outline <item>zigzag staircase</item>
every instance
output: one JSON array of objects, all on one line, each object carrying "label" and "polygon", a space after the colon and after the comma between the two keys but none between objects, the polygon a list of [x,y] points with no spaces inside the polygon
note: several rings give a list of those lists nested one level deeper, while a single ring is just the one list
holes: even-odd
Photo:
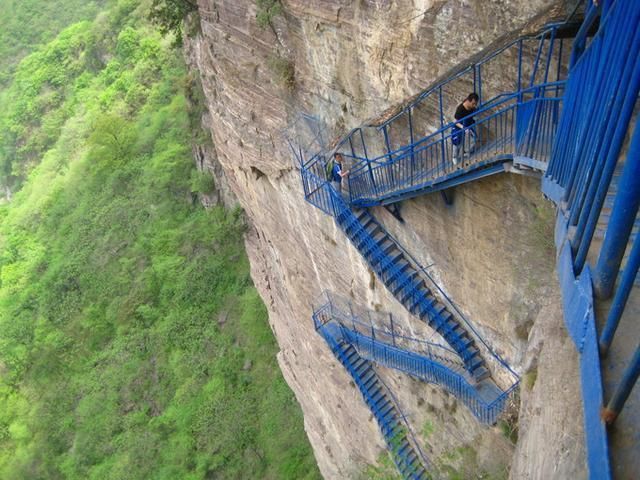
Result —
[{"label": "zigzag staircase", "polygon": [[[490,374],[474,340],[455,315],[436,296],[427,286],[422,273],[405,254],[397,242],[367,210],[350,209],[345,204],[336,217],[336,221],[354,245],[368,262],[370,266],[392,294],[413,314],[427,323],[444,338],[460,356],[469,372],[479,381],[487,378]],[[334,204],[343,203],[337,194],[334,198]]]},{"label": "zigzag staircase", "polygon": [[[511,378],[511,384],[504,390],[497,386],[495,382],[488,380],[477,383],[467,372],[464,365],[450,354],[456,353],[441,345],[429,343],[427,349],[423,348],[425,341],[399,335],[383,319],[390,318],[390,314],[377,312],[367,311],[334,294],[326,293],[320,305],[315,307],[313,318],[316,329],[326,338],[330,334],[335,339],[353,346],[361,357],[382,366],[400,371],[422,381],[440,386],[457,398],[483,423],[494,424],[504,409],[507,402],[518,387],[519,377],[503,364],[501,378]],[[374,327],[373,318],[377,323]]]},{"label": "zigzag staircase", "polygon": [[353,346],[341,338],[340,331],[335,325],[330,324],[319,327],[319,331],[326,341],[335,356],[348,372],[359,389],[367,405],[373,414],[384,437],[395,464],[404,478],[415,480],[426,480],[431,478],[424,467],[427,462],[411,434],[409,426],[401,412],[394,397],[378,376],[369,361],[361,357]]},{"label": "zigzag staircase", "polygon": [[[331,215],[392,294],[411,312],[437,331],[462,359],[466,372],[476,381],[475,394],[491,381],[486,344],[449,299],[437,293],[433,281],[365,208],[378,205],[386,205],[427,193],[443,190],[503,171],[542,174],[542,192],[558,206],[555,238],[566,328],[579,352],[588,466],[590,479],[612,479],[607,425],[614,422],[631,393],[640,373],[640,346],[630,345],[638,339],[638,323],[622,319],[640,268],[640,238],[637,234],[640,205],[640,123],[638,119],[640,80],[640,1],[603,0],[586,4],[584,21],[575,33],[567,80],[562,77],[567,61],[561,50],[566,24],[556,24],[543,31],[528,87],[521,83],[523,38],[431,87],[384,122],[354,129],[329,151],[323,150],[306,160],[302,149],[294,150],[300,164],[306,200]],[[444,123],[443,87],[465,74],[481,79],[482,68],[513,45],[519,49],[517,90],[497,95],[476,111],[479,145],[463,147],[469,151],[453,163],[452,124]],[[415,356],[341,325],[339,341],[354,348],[360,356],[448,388],[446,379],[460,374],[454,366],[441,364],[434,358]],[[640,419],[635,410],[624,417],[631,425],[631,444],[625,436],[616,443],[620,479],[638,472],[632,463],[637,457],[637,430]],[[440,129],[417,140],[412,120],[415,111],[439,96]],[[351,169],[345,196],[335,191],[323,177],[326,160],[339,151]],[[624,360],[606,361],[618,325],[625,331],[617,345],[630,344]],[[602,361],[606,367],[606,380],[613,391],[605,408]],[[556,79],[548,79],[552,57],[557,54]],[[546,44],[547,52],[544,67],[538,68]],[[639,402],[637,393],[630,401],[632,407]],[[637,297],[630,315],[640,306]],[[466,394],[458,390],[455,395],[463,398]],[[487,419],[496,420],[492,412]]]}]

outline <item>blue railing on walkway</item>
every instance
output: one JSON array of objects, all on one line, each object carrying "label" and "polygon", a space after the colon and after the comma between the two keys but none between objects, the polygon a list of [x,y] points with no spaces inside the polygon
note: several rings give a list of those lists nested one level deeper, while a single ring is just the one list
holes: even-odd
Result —
[{"label": "blue railing on walkway", "polygon": [[[353,130],[337,144],[336,150],[361,158],[372,158],[391,153],[400,146],[413,144],[419,137],[418,132],[442,128],[453,121],[453,113],[460,100],[461,92],[472,91],[478,93],[481,105],[489,106],[502,98],[505,91],[518,92],[534,86],[565,80],[571,39],[567,37],[566,32],[575,30],[576,24],[572,22],[572,13],[565,21],[549,25],[538,34],[522,36],[491,52],[422,92],[390,118],[376,125],[374,131]],[[532,59],[530,64],[525,59]],[[504,88],[510,83],[511,87]]]},{"label": "blue railing on walkway", "polygon": [[[577,38],[565,96],[565,110],[561,119],[551,161],[543,182],[543,192],[559,206],[556,233],[556,244],[560,254],[558,268],[563,292],[564,314],[568,330],[580,355],[580,360],[589,471],[591,478],[612,478],[606,424],[614,421],[637,380],[639,371],[638,346],[601,419],[604,400],[602,369],[600,363],[604,362],[629,297],[640,262],[640,245],[637,238],[632,242],[632,233],[640,202],[640,126],[631,134],[640,91],[640,2],[603,0],[598,8],[592,4]],[[602,301],[614,296],[598,339],[593,293]],[[614,173],[622,164],[622,171],[611,212],[603,212],[606,198],[611,189]],[[605,216],[608,223],[603,242],[595,235],[598,223]],[[588,44],[585,32],[600,19],[599,30]],[[636,336],[625,340],[638,345],[638,330],[627,329],[627,333]],[[630,136],[630,148],[625,151],[625,139]],[[625,263],[625,250],[630,252]]]},{"label": "blue railing on walkway", "polygon": [[510,370],[504,369],[510,384],[503,391],[492,382],[477,384],[465,374],[464,369],[446,364],[440,361],[439,350],[447,347],[435,346],[426,355],[411,348],[416,343],[397,343],[385,331],[381,336],[379,330],[370,330],[361,321],[362,315],[356,316],[352,313],[355,309],[363,311],[344,299],[333,294],[323,296],[322,301],[314,307],[313,319],[316,330],[330,323],[339,329],[339,334],[342,339],[354,346],[361,356],[378,364],[401,371],[421,380],[441,386],[465,404],[482,423],[494,424],[517,390],[520,378]]},{"label": "blue railing on walkway", "polygon": [[[564,82],[557,82],[534,87],[502,97],[499,101],[478,110],[474,115],[476,122],[472,127],[465,128],[463,135],[459,132],[454,133],[450,124],[438,131],[407,146],[371,160],[352,157],[344,152],[344,157],[357,163],[351,170],[348,180],[349,199],[352,204],[360,206],[371,206],[421,194],[428,190],[434,191],[440,186],[449,187],[451,180],[479,170],[485,170],[518,157],[534,159],[538,169],[544,170],[549,157],[559,118]],[[456,161],[456,149],[452,141],[454,136],[461,136],[463,145]],[[482,136],[470,132],[483,132]]]},{"label": "blue railing on walkway", "polygon": [[[575,30],[577,25],[572,22],[574,11],[567,20],[548,26],[537,35],[520,37],[423,92],[393,116],[379,125],[360,127],[351,130],[330,152],[320,151],[308,159],[293,147],[303,172],[308,171],[320,179],[325,179],[324,167],[336,151],[344,156],[351,175],[346,179],[349,202],[363,207],[394,202],[429,191],[447,188],[466,181],[504,170],[499,165],[516,157],[538,157],[533,166],[543,170],[549,155],[557,123],[568,59],[569,47],[566,32]],[[467,156],[454,165],[454,147],[451,141],[453,122],[452,114],[445,122],[445,111],[454,111],[461,93],[471,88],[480,95],[481,109],[473,115],[479,118],[475,126],[475,146],[467,145]],[[511,73],[513,86],[512,93],[493,91],[496,77],[502,87]],[[463,139],[469,143],[472,134],[466,134]],[[531,59],[531,63],[524,61],[524,52]],[[483,103],[483,91],[487,101]]]},{"label": "blue railing on walkway", "polygon": [[479,380],[491,375],[485,360],[497,358],[467,321],[448,306],[447,302],[443,303],[432,287],[433,280],[407,256],[402,248],[375,218],[367,211],[353,211],[338,192],[325,181],[319,188],[315,183],[314,176],[307,171],[303,176],[310,179],[305,185],[313,185],[314,190],[306,196],[307,200],[321,206],[328,213],[335,217],[336,222],[367,261],[380,280],[408,311],[427,323],[458,353],[468,371]]},{"label": "blue railing on walkway", "polygon": [[[334,320],[349,327],[353,331],[380,341],[418,354],[440,363],[457,372],[465,374],[465,365],[460,359],[457,352],[446,345],[408,335],[403,333],[401,324],[395,319],[391,313],[379,311],[371,311],[353,303],[347,299],[334,293],[324,292],[316,301],[313,307],[315,312],[323,311],[326,315],[321,318],[328,319],[327,314]],[[315,323],[316,330],[321,324]],[[315,320],[320,318],[319,314]]]},{"label": "blue railing on walkway", "polygon": [[[556,242],[566,327],[579,353],[589,474],[592,479],[611,479],[607,424],[614,422],[631,393],[640,373],[640,359],[637,326],[625,324],[624,342],[633,344],[632,354],[605,408],[601,362],[607,365],[607,356],[628,303],[640,264],[640,241],[635,231],[640,203],[640,126],[636,126],[640,81],[640,1],[602,0],[598,6],[588,1],[585,21],[580,28],[572,49],[568,80],[561,76],[564,53],[559,53],[555,80],[549,81],[549,60],[542,73],[532,73],[529,87],[522,87],[522,55],[518,60],[518,87],[514,93],[500,93],[481,107],[475,127],[480,140],[472,153],[453,166],[450,125],[444,124],[442,98],[439,102],[441,125],[438,131],[415,140],[415,125],[411,120],[419,103],[426,104],[456,80],[455,76],[425,93],[380,127],[379,138],[362,128],[354,129],[334,150],[341,151],[353,165],[347,197],[337,194],[324,178],[325,153],[320,152],[301,165],[306,199],[334,217],[349,236],[349,228],[358,229],[357,213],[348,212],[347,202],[363,206],[389,203],[430,191],[447,188],[504,170],[503,163],[512,162],[544,171],[542,191],[557,204]],[[401,116],[405,114],[405,142],[397,142]],[[598,311],[603,311],[599,335],[593,293],[600,301]],[[549,33],[547,59],[552,57],[554,32]],[[542,41],[534,64],[545,55]],[[376,249],[350,236],[357,246]],[[474,66],[474,82],[481,77]],[[596,234],[604,229],[604,238]]]}]

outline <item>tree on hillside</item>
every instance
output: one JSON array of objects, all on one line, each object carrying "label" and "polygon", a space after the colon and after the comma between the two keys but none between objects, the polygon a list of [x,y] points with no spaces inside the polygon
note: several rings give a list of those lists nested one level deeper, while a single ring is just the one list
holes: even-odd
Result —
[{"label": "tree on hillside", "polygon": [[153,22],[159,25],[163,34],[172,33],[175,35],[175,41],[178,46],[182,43],[183,21],[189,13],[197,11],[198,8],[196,0],[153,0],[150,17]]}]

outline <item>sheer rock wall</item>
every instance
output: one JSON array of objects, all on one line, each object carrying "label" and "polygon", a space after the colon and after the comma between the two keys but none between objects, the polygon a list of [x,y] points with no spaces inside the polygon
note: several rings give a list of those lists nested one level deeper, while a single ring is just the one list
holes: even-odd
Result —
[{"label": "sheer rock wall", "polygon": [[[216,171],[217,182],[229,187],[245,211],[251,226],[246,241],[255,283],[270,312],[270,323],[280,346],[279,363],[304,412],[305,426],[322,473],[327,479],[358,478],[366,464],[375,464],[384,448],[383,440],[358,391],[312,327],[311,304],[324,288],[351,297],[359,304],[392,312],[407,331],[421,331],[422,325],[413,320],[377,280],[358,253],[329,217],[304,201],[299,174],[282,134],[301,111],[318,115],[331,134],[346,131],[421,90],[457,64],[554,5],[552,0],[282,0],[283,12],[272,19],[272,29],[257,26],[255,0],[199,0],[200,32],[186,41],[185,51],[193,71],[199,71],[209,111],[207,121],[211,131],[215,158],[201,161]],[[579,393],[575,356],[564,331],[548,247],[538,234],[549,226],[536,179],[505,174],[456,189],[454,206],[446,206],[438,194],[404,203],[405,225],[400,225],[383,210],[376,212],[409,251],[426,264],[434,263],[432,272],[490,342],[519,373],[529,372],[527,387],[523,387],[519,439],[515,447],[498,427],[482,427],[463,406],[435,387],[416,382],[396,372],[381,372],[399,399],[429,457],[471,476],[483,471],[503,478],[511,467],[511,478],[580,478],[584,476],[581,419],[575,412]]]}]

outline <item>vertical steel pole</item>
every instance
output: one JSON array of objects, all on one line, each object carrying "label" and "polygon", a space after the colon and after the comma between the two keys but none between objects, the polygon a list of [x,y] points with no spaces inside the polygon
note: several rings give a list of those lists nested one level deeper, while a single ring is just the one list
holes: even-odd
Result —
[{"label": "vertical steel pole", "polygon": [[607,425],[613,424],[618,416],[638,379],[640,375],[640,344],[639,344],[629,365],[625,371],[624,375],[613,396],[604,410],[603,408],[602,416]]},{"label": "vertical steel pole", "polygon": [[595,293],[598,297],[603,299],[611,297],[613,289],[629,238],[633,228],[640,203],[640,123],[635,128],[631,144],[620,180],[612,211],[593,277]]},{"label": "vertical steel pole", "polygon": [[396,346],[396,342],[394,329],[393,318],[391,313],[389,313],[390,324],[391,328],[392,340],[394,346]]},{"label": "vertical steel pole", "polygon": [[414,176],[415,170],[414,145],[414,136],[412,120],[412,107],[409,107],[407,111],[408,111],[409,126],[410,142],[411,167],[411,171],[410,175],[412,181]]},{"label": "vertical steel pole", "polygon": [[605,326],[603,329],[599,343],[600,351],[604,356],[607,352],[613,339],[633,286],[640,264],[640,235],[638,235],[634,241],[631,253],[628,259],[618,288],[611,306]]}]

